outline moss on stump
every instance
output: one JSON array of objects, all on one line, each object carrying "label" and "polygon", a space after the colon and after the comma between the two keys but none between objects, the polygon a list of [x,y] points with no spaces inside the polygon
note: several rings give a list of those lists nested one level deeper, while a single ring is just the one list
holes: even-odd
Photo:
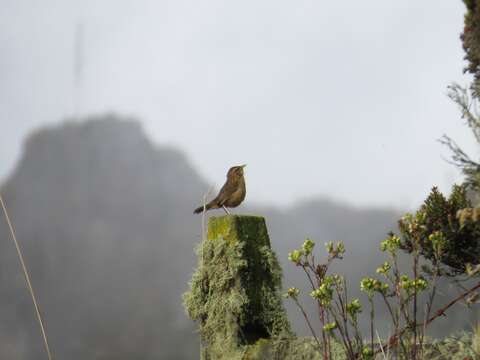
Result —
[{"label": "moss on stump", "polygon": [[270,246],[270,241],[263,217],[230,215],[219,217],[210,217],[208,228],[208,238],[198,247],[199,264],[190,283],[190,291],[184,295],[185,307],[190,317],[198,322],[203,346],[202,359],[242,359],[247,354],[249,346],[263,339],[278,339],[292,336],[289,323],[281,299],[281,270],[277,259]]}]

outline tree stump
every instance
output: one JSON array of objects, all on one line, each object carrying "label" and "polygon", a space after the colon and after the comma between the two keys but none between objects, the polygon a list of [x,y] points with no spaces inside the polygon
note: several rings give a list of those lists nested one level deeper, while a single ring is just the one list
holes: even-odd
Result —
[{"label": "tree stump", "polygon": [[198,322],[202,343],[202,359],[228,359],[243,358],[248,346],[255,344],[260,340],[291,336],[290,327],[280,294],[282,273],[277,259],[271,248],[264,217],[253,216],[229,215],[220,217],[210,217],[208,227],[208,237],[198,248],[199,264],[190,283],[190,291],[184,295],[186,309],[191,318]]}]

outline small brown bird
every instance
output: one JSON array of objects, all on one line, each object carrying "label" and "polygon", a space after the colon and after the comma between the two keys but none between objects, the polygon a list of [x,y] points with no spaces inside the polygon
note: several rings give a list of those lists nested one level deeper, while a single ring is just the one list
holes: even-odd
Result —
[{"label": "small brown bird", "polygon": [[243,165],[239,166],[235,166],[230,168],[227,174],[227,180],[221,189],[219,193],[214,199],[204,206],[200,206],[194,210],[195,215],[205,210],[223,208],[227,214],[230,214],[226,207],[234,208],[233,207],[238,207],[245,198],[246,194],[246,189],[243,168],[247,165]]}]

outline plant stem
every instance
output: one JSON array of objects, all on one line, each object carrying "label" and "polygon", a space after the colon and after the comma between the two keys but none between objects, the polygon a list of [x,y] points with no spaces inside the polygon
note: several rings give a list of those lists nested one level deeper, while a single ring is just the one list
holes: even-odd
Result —
[{"label": "plant stem", "polygon": [[373,297],[371,296],[369,296],[369,300],[371,307],[371,313],[370,311],[371,319],[370,318],[371,325],[370,332],[371,330],[371,346],[372,354],[374,351],[374,308]]},{"label": "plant stem", "polygon": [[[417,326],[421,326],[426,327],[437,318],[442,315],[444,315],[447,310],[455,304],[463,299],[480,288],[480,282],[473,287],[458,296],[438,310],[436,312],[433,316],[428,319],[422,324],[417,324]],[[399,337],[409,329],[409,326],[407,325],[395,334],[391,336],[383,347],[384,350],[388,349],[395,345]],[[377,351],[377,353],[381,351]]]},{"label": "plant stem", "polygon": [[302,305],[299,303],[298,299],[294,298],[294,301],[301,311],[313,336],[318,345],[320,351],[322,347],[318,338],[309,320],[308,316],[305,311]]},{"label": "plant stem", "polygon": [[37,301],[27,268],[23,256],[19,243],[16,237],[15,231],[7,210],[6,205],[0,193],[0,203],[2,207],[10,232],[12,238],[14,242],[24,275],[34,306],[37,317],[41,330],[41,332],[46,352],[49,360],[52,360],[53,358],[50,348],[46,332],[44,322],[40,309],[40,307]]}]

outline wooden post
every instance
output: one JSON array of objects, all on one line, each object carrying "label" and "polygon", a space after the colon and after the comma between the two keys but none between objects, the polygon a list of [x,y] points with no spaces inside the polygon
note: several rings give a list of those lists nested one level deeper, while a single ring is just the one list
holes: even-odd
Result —
[{"label": "wooden post", "polygon": [[202,243],[199,252],[199,265],[190,282],[191,290],[185,296],[185,305],[190,317],[199,323],[203,347],[201,358],[206,359],[234,359],[245,353],[246,346],[253,345],[262,340],[283,336],[291,336],[290,326],[282,302],[281,293],[281,270],[276,257],[271,248],[264,217],[251,216],[230,215],[219,217],[210,217],[207,240]]}]

